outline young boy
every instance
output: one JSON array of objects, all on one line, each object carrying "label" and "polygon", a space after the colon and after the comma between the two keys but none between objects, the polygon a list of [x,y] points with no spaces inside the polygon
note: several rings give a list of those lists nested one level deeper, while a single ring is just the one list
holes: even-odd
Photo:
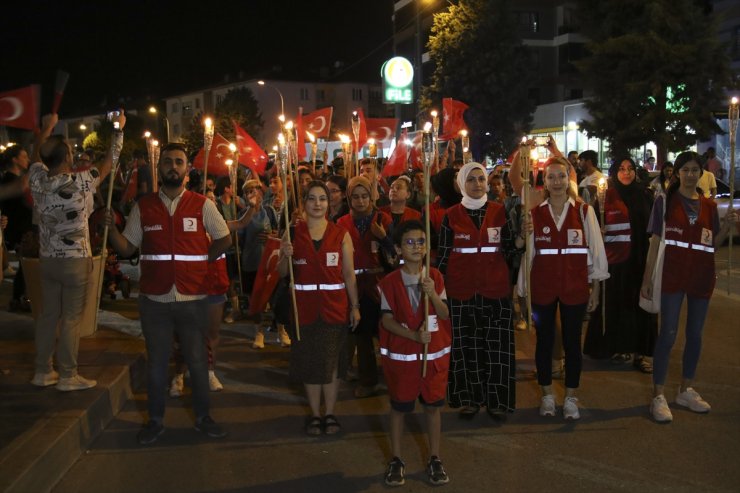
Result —
[{"label": "young boy", "polygon": [[[397,252],[404,260],[402,267],[387,275],[379,284],[381,295],[381,308],[380,341],[383,369],[389,392],[391,404],[390,426],[393,458],[389,462],[385,477],[385,483],[390,486],[399,486],[404,484],[405,463],[400,459],[404,414],[413,412],[417,397],[424,406],[427,418],[427,430],[431,456],[427,466],[429,481],[436,486],[450,481],[439,458],[441,426],[441,409],[445,402],[451,344],[451,329],[442,274],[432,267],[428,275],[422,269],[427,246],[424,228],[420,222],[413,220],[399,224],[394,233],[394,241]],[[424,344],[428,344],[426,377],[422,377],[422,364]],[[429,297],[429,316],[428,323],[424,321],[424,293]]]}]

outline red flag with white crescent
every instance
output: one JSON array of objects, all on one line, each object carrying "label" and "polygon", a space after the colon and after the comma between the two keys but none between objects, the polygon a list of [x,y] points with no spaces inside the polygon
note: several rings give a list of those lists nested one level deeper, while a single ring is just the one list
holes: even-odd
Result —
[{"label": "red flag with white crescent", "polygon": [[309,131],[317,138],[326,138],[330,136],[331,122],[332,124],[333,107],[327,107],[315,111],[303,116],[303,121],[304,131]]},{"label": "red flag with white crescent", "polygon": [[[207,171],[209,175],[224,176],[229,176],[229,168],[225,162],[228,159],[233,159],[233,154],[229,148],[229,143],[220,133],[215,133],[211,149],[209,154],[208,169]],[[205,161],[205,149],[201,148],[192,163],[194,168],[203,170]]]},{"label": "red flag with white crescent", "polygon": [[254,140],[251,136],[234,121],[233,122],[235,132],[237,149],[239,153],[239,163],[248,167],[253,173],[261,176],[264,175],[266,166],[268,162],[268,156],[264,151]]},{"label": "red flag with white crescent", "polygon": [[27,87],[0,93],[0,125],[31,130],[38,128],[38,85],[32,85]]},{"label": "red flag with white crescent", "polygon": [[464,112],[470,107],[466,104],[452,98],[443,98],[443,118],[442,127],[443,133],[439,136],[440,140],[447,140],[457,138],[460,130],[468,130],[464,120]]},{"label": "red flag with white crescent", "polygon": [[398,119],[394,118],[366,118],[367,130],[367,134],[369,138],[374,138],[378,142],[390,142],[395,136],[396,129],[398,124]]},{"label": "red flag with white crescent", "polygon": [[392,153],[388,159],[382,170],[381,175],[385,177],[395,176],[399,176],[407,171],[407,164],[408,148],[406,142],[408,139],[407,130],[403,129],[400,137]]},{"label": "red flag with white crescent", "polygon": [[277,267],[279,258],[280,238],[268,237],[264,245],[263,253],[257,271],[248,309],[249,315],[255,315],[264,311],[267,304],[279,281],[279,275]]},{"label": "red flag with white crescent", "polygon": [[363,112],[362,108],[357,108],[356,112],[358,116],[359,121],[358,144],[357,142],[358,148],[357,152],[364,147],[368,139],[368,135],[366,119]]}]

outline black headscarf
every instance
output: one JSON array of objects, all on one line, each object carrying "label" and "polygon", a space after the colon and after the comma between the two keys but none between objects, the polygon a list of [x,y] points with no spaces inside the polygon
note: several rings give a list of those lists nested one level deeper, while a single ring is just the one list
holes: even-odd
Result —
[{"label": "black headscarf", "polygon": [[638,181],[636,175],[634,180],[628,185],[623,185],[618,179],[617,174],[622,162],[627,161],[635,172],[636,170],[636,164],[631,158],[623,158],[615,161],[609,169],[609,187],[616,189],[621,199],[628,209],[630,225],[633,234],[632,251],[641,255],[647,253],[647,236],[641,233],[647,231],[647,227],[652,207],[652,195],[642,182]]},{"label": "black headscarf", "polygon": [[431,185],[435,193],[439,196],[441,204],[444,208],[448,208],[459,203],[462,199],[462,195],[454,189],[455,171],[453,168],[446,168],[441,170],[431,177]]}]

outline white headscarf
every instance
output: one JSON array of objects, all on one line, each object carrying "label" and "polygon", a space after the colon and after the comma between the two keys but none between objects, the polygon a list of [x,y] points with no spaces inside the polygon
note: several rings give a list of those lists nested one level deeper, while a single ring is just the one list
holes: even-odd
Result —
[{"label": "white headscarf", "polygon": [[486,191],[480,199],[474,199],[467,194],[465,190],[465,184],[468,176],[473,169],[480,169],[486,177],[486,169],[482,164],[475,162],[469,162],[460,169],[457,176],[457,182],[462,196],[461,204],[468,209],[473,210],[481,209],[488,199],[487,194],[489,187],[487,182],[486,187]]}]

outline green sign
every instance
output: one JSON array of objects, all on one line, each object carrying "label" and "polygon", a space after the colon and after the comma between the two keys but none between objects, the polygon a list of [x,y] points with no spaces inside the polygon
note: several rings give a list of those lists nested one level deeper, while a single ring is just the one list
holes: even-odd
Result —
[{"label": "green sign", "polygon": [[408,104],[413,103],[414,97],[412,86],[414,74],[413,66],[409,60],[403,57],[394,57],[385,62],[381,69],[381,74],[383,81],[383,103],[388,104],[393,103]]}]

